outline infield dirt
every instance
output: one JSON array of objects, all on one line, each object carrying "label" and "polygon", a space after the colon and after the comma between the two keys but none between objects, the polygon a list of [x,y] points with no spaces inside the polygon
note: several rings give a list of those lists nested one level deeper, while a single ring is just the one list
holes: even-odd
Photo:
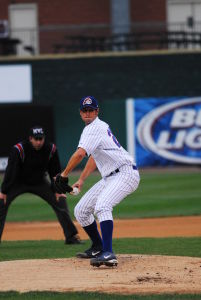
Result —
[{"label": "infield dirt", "polygon": [[[188,216],[186,217],[156,218],[136,219],[128,219],[114,220],[114,238],[133,237],[157,237],[194,236],[201,236],[201,216]],[[3,240],[37,240],[48,239],[59,240],[64,239],[63,233],[60,226],[58,222],[28,222],[24,223],[6,223],[5,228],[3,235]],[[79,232],[80,237],[83,239],[87,239],[87,235],[80,226],[80,225],[75,222]]]}]

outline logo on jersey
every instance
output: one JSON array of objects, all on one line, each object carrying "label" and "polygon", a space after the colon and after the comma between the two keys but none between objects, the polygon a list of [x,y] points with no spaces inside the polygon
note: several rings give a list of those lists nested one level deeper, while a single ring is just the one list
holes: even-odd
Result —
[{"label": "logo on jersey", "polygon": [[88,105],[92,104],[92,99],[88,97],[85,99],[84,98],[83,105]]},{"label": "logo on jersey", "polygon": [[189,98],[167,103],[152,110],[143,117],[139,123],[137,129],[137,136],[140,143],[143,147],[162,157],[176,162],[194,164],[201,164],[201,98]]}]

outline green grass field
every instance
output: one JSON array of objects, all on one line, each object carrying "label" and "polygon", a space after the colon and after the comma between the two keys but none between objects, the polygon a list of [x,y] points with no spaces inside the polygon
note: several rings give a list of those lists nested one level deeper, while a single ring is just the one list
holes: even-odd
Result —
[{"label": "green grass field", "polygon": [[[198,236],[198,238],[131,238],[113,239],[113,248],[116,253],[127,254],[135,254],[166,255],[180,256],[201,257],[201,240]],[[69,246],[64,245],[63,241],[49,241],[43,241],[12,241],[7,242],[5,241],[1,244],[0,253],[0,261],[14,260],[19,259],[27,259],[60,258],[75,257],[77,252],[85,250],[90,244],[89,240],[84,243],[86,244],[73,246],[67,245]]]},{"label": "green grass field", "polygon": [[[141,172],[141,180],[140,185],[137,191],[122,201],[118,206],[114,208],[114,218],[132,218],[155,217],[169,216],[200,215],[201,213],[201,194],[200,173],[192,173],[185,171],[178,173],[174,173],[174,171],[161,174],[156,172]],[[55,214],[47,204],[38,197],[31,194],[25,194],[18,197],[12,204],[9,210],[7,221],[41,221],[56,220]],[[84,186],[82,193],[78,196],[72,196],[68,195],[68,204],[73,217],[73,209],[80,198],[101,176],[94,175],[89,177]],[[77,176],[71,176],[70,181],[71,185],[77,178]]]},{"label": "green grass field", "polygon": [[[174,216],[197,215],[201,215],[201,194],[200,173],[195,173],[185,170],[181,172],[168,171],[167,173],[147,172],[141,172],[141,182],[138,190],[133,194],[129,196],[114,209],[114,218],[134,218],[151,217]],[[130,254],[156,254],[201,257],[201,238],[133,238],[131,239],[115,239],[113,243],[115,253]],[[3,242],[0,247],[0,261],[20,259],[55,258],[73,257],[77,251],[86,249],[89,245],[89,240],[84,245],[70,246],[65,246],[62,241],[21,241],[17,242]],[[47,292],[18,294],[14,292],[0,293],[0,299],[74,299],[114,299],[159,300],[174,299],[178,300],[191,299],[195,300],[201,299],[201,295],[153,295],[143,296],[131,295],[127,296],[119,295],[110,295],[95,293],[51,293]],[[18,197],[11,206],[8,215],[7,221],[40,221],[57,220],[51,208],[43,201],[37,197],[30,194],[25,194]],[[77,202],[89,187],[93,185],[100,177],[98,175],[90,177],[86,183],[82,192],[78,197],[68,196],[68,203],[73,217],[73,209]],[[70,176],[70,184],[76,180],[77,176]]]},{"label": "green grass field", "polygon": [[127,295],[129,296],[123,295],[125,296],[119,295],[113,295],[94,293],[82,293],[80,292],[74,293],[42,292],[38,292],[22,293],[24,294],[13,292],[10,292],[6,293],[0,293],[0,297],[3,299],[10,300],[18,300],[16,299],[23,300],[31,299],[44,300],[65,300],[101,300],[153,300],[193,300],[200,300],[201,296],[199,295],[170,295],[166,294],[162,295],[148,295],[144,296],[140,295]]}]

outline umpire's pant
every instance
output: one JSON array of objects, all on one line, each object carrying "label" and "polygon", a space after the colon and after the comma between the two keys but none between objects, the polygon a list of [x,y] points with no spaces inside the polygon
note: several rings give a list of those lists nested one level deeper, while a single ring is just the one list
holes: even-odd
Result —
[{"label": "umpire's pant", "polygon": [[46,182],[36,185],[27,185],[20,183],[13,186],[7,194],[6,204],[4,204],[4,200],[0,199],[0,242],[3,231],[8,210],[9,207],[13,200],[19,195],[25,193],[32,193],[42,198],[52,207],[56,214],[59,222],[63,230],[66,240],[77,234],[78,232],[75,226],[72,221],[66,201],[66,197],[60,197],[57,201],[55,194],[51,188],[51,186]]}]

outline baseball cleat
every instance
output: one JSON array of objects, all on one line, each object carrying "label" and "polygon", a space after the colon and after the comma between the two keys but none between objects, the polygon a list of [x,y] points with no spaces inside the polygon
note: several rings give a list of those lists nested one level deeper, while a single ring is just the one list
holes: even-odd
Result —
[{"label": "baseball cleat", "polygon": [[79,236],[77,235],[75,235],[71,237],[66,239],[65,242],[65,244],[72,244],[70,245],[75,244],[82,244],[85,242],[81,241],[81,240]]},{"label": "baseball cleat", "polygon": [[102,252],[101,254],[96,257],[91,259],[90,261],[90,265],[94,266],[95,267],[101,267],[99,266],[104,265],[110,267],[116,266],[118,265],[118,261],[114,253],[110,252]]},{"label": "baseball cleat", "polygon": [[78,253],[77,252],[76,257],[81,258],[89,259],[90,258],[94,258],[98,256],[101,252],[102,250],[102,246],[97,246],[95,247],[91,247],[83,252],[84,253]]}]

